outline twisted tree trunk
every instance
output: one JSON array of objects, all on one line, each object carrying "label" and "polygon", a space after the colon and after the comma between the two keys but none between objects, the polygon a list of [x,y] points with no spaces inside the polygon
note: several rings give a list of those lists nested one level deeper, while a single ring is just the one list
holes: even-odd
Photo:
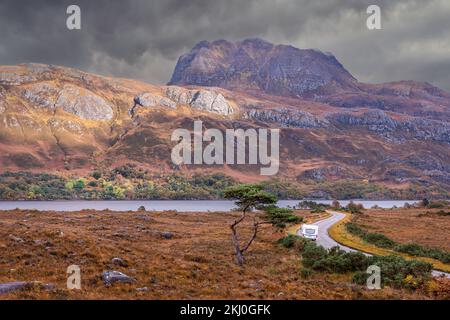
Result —
[{"label": "twisted tree trunk", "polygon": [[253,228],[253,232],[251,238],[247,242],[244,247],[241,248],[237,231],[237,226],[245,220],[247,208],[245,208],[241,217],[233,222],[230,226],[232,233],[232,240],[235,250],[236,261],[239,266],[243,266],[245,261],[244,256],[244,252],[247,251],[250,246],[254,240],[256,238],[259,226],[264,223],[259,222],[254,218]]}]

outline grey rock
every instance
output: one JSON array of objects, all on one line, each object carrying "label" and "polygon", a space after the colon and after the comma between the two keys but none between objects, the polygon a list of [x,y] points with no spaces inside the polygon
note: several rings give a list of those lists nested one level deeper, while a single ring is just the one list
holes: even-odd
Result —
[{"label": "grey rock", "polygon": [[198,109],[204,111],[215,113],[227,116],[234,113],[234,109],[230,105],[223,95],[214,91],[210,90],[188,90],[180,87],[174,86],[168,86],[165,93],[167,97],[173,100],[179,104],[187,105],[194,109]]},{"label": "grey rock", "polygon": [[340,113],[329,115],[326,117],[329,122],[336,126],[364,126],[370,131],[375,133],[385,138],[389,141],[396,142],[401,142],[412,139],[421,140],[432,140],[440,142],[450,143],[450,125],[448,122],[426,119],[411,118],[402,120],[396,120],[381,110],[375,110],[366,112],[360,115],[356,115],[348,113]]},{"label": "grey rock", "polygon": [[110,286],[114,284],[115,283],[135,283],[136,281],[135,279],[121,272],[112,270],[114,271],[106,271],[102,274],[102,278],[104,283],[106,286]]},{"label": "grey rock", "polygon": [[112,106],[101,97],[87,90],[71,85],[66,85],[60,93],[55,105],[56,108],[60,108],[65,111],[73,114],[83,119],[92,120],[111,120],[114,114]]},{"label": "grey rock", "polygon": [[111,262],[115,265],[117,265],[123,267],[128,267],[128,263],[124,260],[120,258],[116,257],[111,260]]},{"label": "grey rock", "polygon": [[224,115],[228,115],[234,112],[228,104],[226,100],[223,96],[212,91],[202,90],[196,92],[190,105],[193,108],[199,109],[220,114]]},{"label": "grey rock", "polygon": [[16,291],[23,290],[33,285],[29,282],[11,282],[9,283],[0,284],[0,294],[5,294],[10,293]]},{"label": "grey rock", "polygon": [[156,95],[149,93],[143,93],[134,98],[134,103],[143,107],[155,107],[160,106],[175,109],[177,104],[175,102],[168,98]]},{"label": "grey rock", "polygon": [[195,93],[195,91],[191,90],[187,90],[183,88],[175,86],[170,86],[166,88],[166,92],[165,93],[168,98],[180,104],[186,105],[190,105],[193,99],[193,97]]},{"label": "grey rock", "polygon": [[324,128],[330,126],[329,122],[325,119],[321,119],[307,112],[280,108],[278,109],[264,109],[260,107],[246,106],[253,109],[243,112],[242,116],[244,119],[255,120],[266,122],[273,122],[281,124],[282,126],[302,128]]},{"label": "grey rock", "polygon": [[172,239],[173,237],[173,233],[169,232],[161,232],[160,234],[162,238],[167,239]]},{"label": "grey rock", "polygon": [[143,288],[136,288],[136,291],[141,292],[147,292],[150,290],[146,287],[141,287]]},{"label": "grey rock", "polygon": [[46,108],[44,109],[54,110],[55,106],[55,98],[59,91],[59,88],[52,84],[44,82],[33,84],[26,86],[21,93],[22,97],[34,105],[40,108]]},{"label": "grey rock", "polygon": [[30,289],[33,288],[38,288],[44,290],[53,290],[57,287],[56,286],[52,284],[45,284],[38,282],[8,282],[10,283],[6,283],[0,284],[0,294],[6,294],[17,291]]}]

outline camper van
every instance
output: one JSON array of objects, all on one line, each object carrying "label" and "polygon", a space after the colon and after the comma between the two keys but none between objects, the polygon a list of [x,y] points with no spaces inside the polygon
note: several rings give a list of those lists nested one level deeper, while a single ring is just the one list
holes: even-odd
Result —
[{"label": "camper van", "polygon": [[317,240],[318,234],[318,226],[314,225],[303,224],[301,228],[301,232],[302,236],[308,239]]}]

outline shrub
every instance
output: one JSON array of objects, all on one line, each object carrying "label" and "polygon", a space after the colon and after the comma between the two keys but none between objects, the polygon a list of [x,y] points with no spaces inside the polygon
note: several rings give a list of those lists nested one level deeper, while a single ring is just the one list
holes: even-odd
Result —
[{"label": "shrub", "polygon": [[440,209],[448,207],[449,203],[446,201],[431,201],[427,206],[427,208],[434,209]]},{"label": "shrub", "polygon": [[301,278],[309,278],[313,273],[314,275],[314,271],[308,268],[303,268],[300,270],[300,274]]},{"label": "shrub", "polygon": [[379,247],[386,248],[393,248],[396,244],[395,242],[384,235],[383,234],[375,233],[369,233],[364,236],[364,240],[369,243],[373,244]]},{"label": "shrub", "polygon": [[146,211],[146,210],[145,206],[140,206],[138,209],[138,211]]},{"label": "shrub", "polygon": [[314,213],[320,213],[325,212],[326,209],[330,207],[329,205],[325,204],[317,203],[313,201],[310,201],[306,200],[301,202],[297,205],[298,208],[303,209],[309,209]]},{"label": "shrub", "polygon": [[341,203],[340,205],[339,201],[335,200],[333,200],[331,205],[331,209],[332,208],[336,210],[339,210],[341,207]]},{"label": "shrub", "polygon": [[305,276],[307,276],[314,271],[318,272],[339,273],[356,272],[353,276],[353,282],[359,284],[365,284],[369,275],[365,272],[370,265],[376,265],[381,268],[382,276],[382,285],[387,285],[400,288],[401,287],[415,289],[422,287],[428,281],[432,269],[432,265],[428,263],[414,260],[408,261],[401,257],[392,255],[383,257],[367,256],[358,252],[345,252],[336,247],[327,250],[322,247],[317,246],[313,241],[306,240],[305,245],[301,251],[302,260]]},{"label": "shrub", "polygon": [[102,176],[101,172],[99,171],[95,171],[92,173],[92,177],[97,180],[101,178]]},{"label": "shrub", "polygon": [[88,184],[88,186],[93,187],[97,187],[98,185],[99,184],[95,181],[90,181]]},{"label": "shrub", "polygon": [[349,222],[345,224],[346,230],[350,233],[358,236],[363,237],[366,235],[366,232],[360,228],[357,224],[350,222]]},{"label": "shrub", "polygon": [[352,201],[350,201],[346,208],[347,211],[353,214],[358,214],[362,213],[362,210],[364,210],[364,206],[361,204],[356,204]]},{"label": "shrub", "polygon": [[303,238],[299,237],[300,236],[289,234],[291,235],[289,235],[278,240],[277,243],[282,246],[286,248],[291,248],[295,246],[297,242],[302,242],[303,240]]},{"label": "shrub", "polygon": [[450,263],[450,253],[444,251],[436,248],[431,248],[422,246],[418,244],[401,244],[403,245],[398,245],[393,249],[396,251],[409,254],[413,256],[429,257],[430,258],[436,259],[444,263]]}]

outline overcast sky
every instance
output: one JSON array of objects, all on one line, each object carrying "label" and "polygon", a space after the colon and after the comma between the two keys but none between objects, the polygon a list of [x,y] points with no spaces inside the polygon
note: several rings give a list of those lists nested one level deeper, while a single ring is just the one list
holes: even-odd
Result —
[{"label": "overcast sky", "polygon": [[[381,82],[399,80],[413,80],[428,81],[440,87],[450,91],[450,0],[392,0],[388,1],[362,0],[216,0],[94,0],[87,1],[78,0],[62,1],[40,0],[0,0],[0,64],[16,64],[26,62],[37,62],[70,66],[97,73],[134,78],[157,84],[165,83],[169,80],[178,57],[200,41],[221,39],[238,40],[250,37],[259,37],[275,43],[291,44],[300,48],[314,48],[332,52],[358,80],[368,82]],[[66,9],[69,4],[78,4],[82,11],[82,30],[70,32],[66,27]],[[369,4],[379,4],[382,10],[382,30],[370,31],[366,28],[366,9]]]}]

